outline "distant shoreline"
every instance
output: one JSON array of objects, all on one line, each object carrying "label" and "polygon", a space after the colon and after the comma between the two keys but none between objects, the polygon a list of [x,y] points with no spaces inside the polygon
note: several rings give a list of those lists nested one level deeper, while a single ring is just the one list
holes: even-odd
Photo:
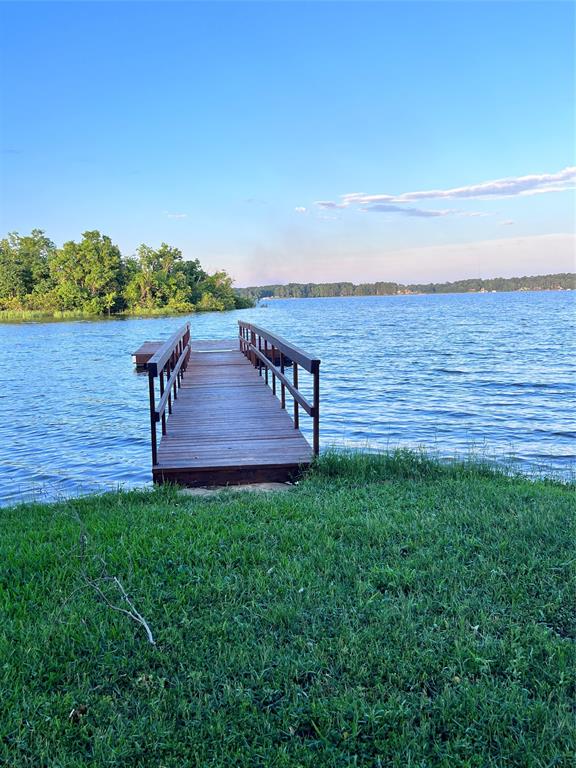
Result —
[{"label": "distant shoreline", "polygon": [[317,296],[306,296],[302,297],[284,296],[275,296],[261,297],[260,300],[269,301],[276,301],[297,298],[322,298],[326,299],[347,298],[397,298],[409,296],[450,295],[460,296],[467,295],[474,295],[478,294],[487,295],[499,293],[538,293],[542,292],[551,293],[559,293],[576,291],[576,288],[560,288],[538,289],[525,289],[493,291],[465,291],[459,292],[455,291],[430,293],[424,292],[397,293],[395,294],[367,294],[345,295]]},{"label": "distant shoreline", "polygon": [[485,293],[515,292],[560,291],[576,289],[576,273],[557,273],[544,275],[503,278],[498,277],[485,279],[476,278],[444,283],[408,284],[380,281],[372,283],[354,283],[342,281],[333,283],[296,283],[263,285],[235,289],[238,296],[256,302],[262,299],[287,298],[317,298],[367,296],[386,296],[409,295]]}]

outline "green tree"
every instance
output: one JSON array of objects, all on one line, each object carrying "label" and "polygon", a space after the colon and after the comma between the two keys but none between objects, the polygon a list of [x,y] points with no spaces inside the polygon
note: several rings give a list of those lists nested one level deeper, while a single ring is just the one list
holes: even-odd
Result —
[{"label": "green tree", "polygon": [[35,228],[28,236],[21,236],[17,233],[10,233],[7,237],[0,241],[0,300],[9,300],[14,307],[23,307],[33,302],[32,294],[36,293],[41,295],[47,293],[51,287],[50,280],[49,261],[55,250],[55,244],[40,230]]},{"label": "green tree", "polygon": [[196,307],[201,311],[208,310],[230,310],[236,308],[236,294],[233,287],[233,282],[230,276],[224,271],[218,271],[208,276],[200,283],[201,297]]},{"label": "green tree", "polygon": [[201,300],[203,282],[208,278],[208,275],[202,267],[198,259],[186,260],[182,262],[183,271],[186,277],[186,281],[189,289],[189,298],[194,304]]},{"label": "green tree", "polygon": [[125,298],[131,308],[150,309],[168,308],[177,311],[193,311],[192,303],[181,251],[163,242],[158,250],[143,244],[137,249],[137,269],[133,270],[125,291]]},{"label": "green tree", "polygon": [[83,234],[80,243],[69,241],[60,249],[54,252],[49,262],[51,276],[54,282],[54,297],[59,308],[65,310],[77,309],[92,314],[114,313],[123,308],[122,290],[125,277],[125,270],[119,249],[108,236],[101,235],[99,231],[88,231]]}]

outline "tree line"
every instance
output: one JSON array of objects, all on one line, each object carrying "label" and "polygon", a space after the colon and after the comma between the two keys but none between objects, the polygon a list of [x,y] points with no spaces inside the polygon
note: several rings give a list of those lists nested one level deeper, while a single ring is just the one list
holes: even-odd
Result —
[{"label": "tree line", "polygon": [[291,283],[284,285],[275,285],[257,286],[237,289],[237,293],[242,297],[254,301],[264,298],[298,298],[393,295],[447,293],[523,291],[576,289],[576,273],[560,273],[546,275],[507,278],[471,279],[449,282],[405,285],[393,282],[383,282],[354,284],[350,282],[322,283]]},{"label": "tree line", "polygon": [[80,242],[68,241],[60,249],[39,229],[34,229],[28,236],[12,233],[0,241],[0,310],[16,311],[77,312],[96,315],[122,313],[218,311],[240,308],[253,305],[249,297],[242,297],[235,291],[231,277],[223,270],[209,275],[202,267],[198,259],[184,260],[179,249],[164,243],[157,249],[142,244],[134,256],[124,257],[110,238],[96,230],[83,232]]}]

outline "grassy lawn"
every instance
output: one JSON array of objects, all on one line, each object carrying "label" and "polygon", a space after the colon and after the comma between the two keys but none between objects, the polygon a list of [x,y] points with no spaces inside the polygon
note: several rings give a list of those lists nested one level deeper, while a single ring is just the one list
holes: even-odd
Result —
[{"label": "grassy lawn", "polygon": [[[386,457],[325,457],[306,480],[284,494],[224,493],[207,499],[183,496],[170,489],[90,497],[54,505],[27,505],[0,511],[0,764],[16,768],[102,766],[199,767],[444,766],[574,766],[576,759],[576,567],[574,486],[510,478],[473,465],[444,466],[411,453]],[[154,634],[155,646],[148,642],[144,628],[108,604],[129,609],[112,577],[116,575]]]}]

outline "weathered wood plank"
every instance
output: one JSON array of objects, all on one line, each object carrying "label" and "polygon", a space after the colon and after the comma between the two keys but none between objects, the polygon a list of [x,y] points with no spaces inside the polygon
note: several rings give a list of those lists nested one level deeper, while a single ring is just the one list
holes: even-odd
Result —
[{"label": "weathered wood plank", "polygon": [[230,338],[232,339],[214,340],[215,339],[205,340],[192,339],[191,344],[193,352],[198,351],[232,350],[236,351],[239,347],[239,343],[238,338]]},{"label": "weathered wood plank", "polygon": [[237,340],[201,341],[196,340],[191,343],[192,351],[169,422],[168,434],[164,435],[158,448],[158,460],[152,469],[155,482],[176,482],[188,485],[214,485],[294,479],[312,460],[312,449],[256,370],[239,350]]}]

